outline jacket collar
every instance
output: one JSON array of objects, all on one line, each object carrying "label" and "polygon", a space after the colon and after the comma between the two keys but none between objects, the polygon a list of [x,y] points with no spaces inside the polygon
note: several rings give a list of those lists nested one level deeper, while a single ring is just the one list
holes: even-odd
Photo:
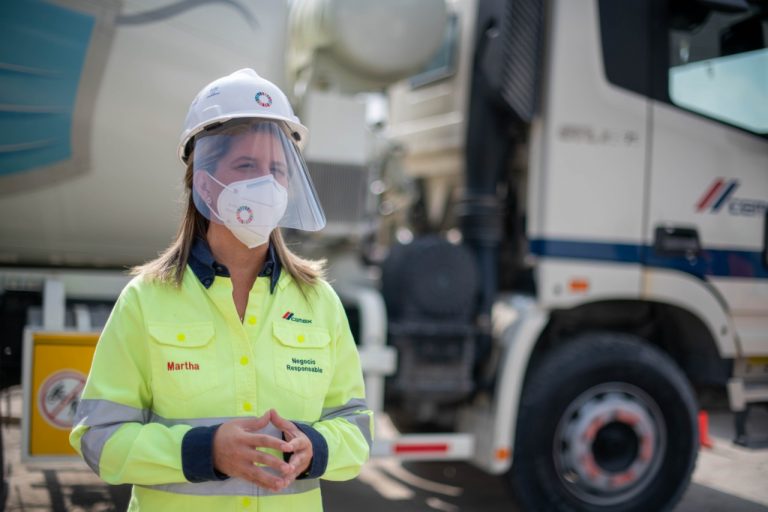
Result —
[{"label": "jacket collar", "polygon": [[[206,240],[198,237],[194,241],[190,251],[188,264],[195,275],[205,288],[209,288],[212,284],[216,276],[226,277],[230,277],[230,273],[226,267],[216,261]],[[270,277],[270,293],[273,293],[281,274],[281,265],[273,245],[269,243],[266,259],[263,267],[257,277]]]}]

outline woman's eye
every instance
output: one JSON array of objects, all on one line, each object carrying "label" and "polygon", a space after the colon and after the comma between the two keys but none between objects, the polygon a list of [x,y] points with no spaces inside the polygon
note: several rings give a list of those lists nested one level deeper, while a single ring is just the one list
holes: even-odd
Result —
[{"label": "woman's eye", "polygon": [[241,163],[236,166],[237,169],[248,170],[252,169],[256,166],[254,164],[250,163]]},{"label": "woman's eye", "polygon": [[286,175],[285,169],[284,169],[280,167],[272,167],[271,169],[271,173],[276,176],[281,177],[287,176]]}]

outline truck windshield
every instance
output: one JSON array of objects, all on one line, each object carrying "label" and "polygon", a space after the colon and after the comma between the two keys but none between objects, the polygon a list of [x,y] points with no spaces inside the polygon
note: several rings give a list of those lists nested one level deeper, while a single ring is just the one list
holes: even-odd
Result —
[{"label": "truck windshield", "polygon": [[768,134],[768,50],[765,45],[768,34],[768,21],[763,13],[721,13],[713,12],[708,15],[702,23],[692,27],[670,28],[670,66],[668,72],[669,96],[672,102],[679,106],[762,135]]}]

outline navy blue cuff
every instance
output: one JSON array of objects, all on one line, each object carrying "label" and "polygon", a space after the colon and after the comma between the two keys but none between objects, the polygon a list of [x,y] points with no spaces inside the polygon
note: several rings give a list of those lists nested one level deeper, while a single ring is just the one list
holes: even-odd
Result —
[{"label": "navy blue cuff", "polygon": [[181,449],[182,467],[185,478],[190,482],[196,483],[214,480],[226,480],[228,476],[215,470],[213,463],[213,438],[216,431],[220,425],[205,427],[195,427],[188,431],[183,438]]},{"label": "navy blue cuff", "polygon": [[[314,428],[306,424],[293,422],[309,439],[312,445],[313,453],[313,457],[306,472],[296,478],[299,480],[313,478],[318,478],[324,474],[326,470],[328,461],[328,446],[326,441],[322,435]],[[285,460],[288,461],[291,454],[285,454]]]}]

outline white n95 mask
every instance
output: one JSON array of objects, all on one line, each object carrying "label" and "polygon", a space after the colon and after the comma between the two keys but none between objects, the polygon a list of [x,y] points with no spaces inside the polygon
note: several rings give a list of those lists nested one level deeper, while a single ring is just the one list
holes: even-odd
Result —
[{"label": "white n95 mask", "polygon": [[194,203],[198,211],[211,222],[225,225],[242,243],[251,248],[266,243],[271,232],[278,226],[308,231],[317,231],[325,225],[325,217],[318,200],[305,163],[296,145],[285,132],[280,122],[249,118],[231,120],[222,125],[207,129],[195,136],[191,155],[194,173],[192,190]]},{"label": "white n95 mask", "polygon": [[277,182],[273,176],[264,176],[236,182],[223,186],[218,198],[217,205],[218,213],[212,212],[246,247],[253,248],[267,243],[270,234],[275,229],[285,213],[287,204],[287,190]]}]

